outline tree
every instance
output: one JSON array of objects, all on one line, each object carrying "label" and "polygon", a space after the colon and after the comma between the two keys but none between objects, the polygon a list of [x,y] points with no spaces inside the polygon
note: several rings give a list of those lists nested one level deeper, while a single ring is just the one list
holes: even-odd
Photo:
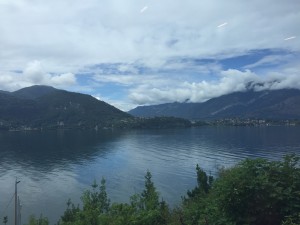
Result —
[{"label": "tree", "polygon": [[152,177],[151,173],[148,170],[145,176],[145,188],[141,195],[145,210],[150,210],[157,209],[159,206],[159,195],[155,188],[154,184],[151,179]]},{"label": "tree", "polygon": [[107,213],[109,210],[110,204],[110,200],[107,195],[106,190],[106,182],[104,178],[102,178],[100,188],[99,186],[99,191],[97,190],[98,186],[98,185],[95,180],[93,184],[92,185],[92,191],[90,190],[85,191],[82,196],[81,199],[83,203],[83,211],[81,215],[81,220],[82,220],[86,223],[93,225],[98,225],[99,223],[99,218],[100,214]]},{"label": "tree", "polygon": [[211,176],[207,176],[206,172],[201,169],[197,163],[196,169],[197,177],[197,185],[192,191],[188,191],[187,194],[189,198],[195,197],[201,194],[208,194],[208,193],[212,186],[213,181],[213,177]]},{"label": "tree", "polygon": [[36,219],[34,215],[32,215],[29,217],[29,221],[28,225],[49,225],[49,221],[47,217],[43,217],[42,213],[38,219]]},{"label": "tree", "polygon": [[183,198],[182,216],[181,216],[183,223],[190,224],[196,224],[249,225],[292,225],[300,223],[300,177],[299,158],[294,155],[290,155],[285,157],[282,162],[274,162],[263,159],[246,159],[230,169],[225,169],[220,172],[219,176],[214,182],[197,165],[197,187],[192,190],[187,192],[187,197]]},{"label": "tree", "polygon": [[[206,225],[210,224],[223,225],[300,225],[300,177],[299,158],[294,155],[290,155],[285,157],[282,162],[275,162],[262,159],[246,159],[230,169],[224,169],[219,173],[219,177],[213,181],[212,177],[207,175],[197,164],[196,170],[197,174],[197,186],[192,190],[187,192],[187,197],[183,197],[182,206],[175,208],[171,214],[165,201],[159,201],[159,194],[153,182],[151,173],[148,170],[145,176],[145,184],[144,189],[141,193],[131,196],[129,204],[125,203],[115,203],[111,204],[106,192],[105,181],[103,178],[99,187],[95,181],[91,189],[84,192],[82,197],[83,209],[76,207],[69,200],[67,204],[68,208],[62,218],[60,225],[150,225],[154,224],[157,225],[169,224],[176,225]],[[29,225],[37,225],[36,220],[34,217]]]},{"label": "tree", "polygon": [[[150,225],[155,224],[157,225],[162,224],[166,224],[166,217],[169,213],[168,207],[166,203],[163,201],[159,202],[159,193],[157,192],[153,182],[152,181],[152,176],[149,170],[146,174],[145,177],[145,187],[143,191],[140,196],[140,204],[138,201],[134,204],[137,205],[142,205],[141,210],[138,211],[138,214],[137,219],[138,223],[136,224]],[[136,195],[137,198],[140,195]]]},{"label": "tree", "polygon": [[207,176],[206,172],[200,168],[198,164],[197,164],[196,168],[197,180],[197,185],[194,189],[190,190],[187,191],[187,197],[183,197],[183,209],[182,216],[180,213],[179,219],[182,223],[186,222],[188,224],[199,224],[199,220],[203,220],[205,225],[206,223],[205,209],[207,206],[207,199],[209,195],[210,189],[212,188],[213,182],[213,177],[211,176]]},{"label": "tree", "polygon": [[63,224],[67,224],[70,223],[70,224],[74,223],[77,219],[79,215],[80,211],[79,204],[76,208],[75,205],[71,202],[70,198],[67,202],[67,209],[65,211],[63,216],[61,216],[61,220]]},{"label": "tree", "polygon": [[288,219],[295,223],[300,223],[299,213],[300,209],[300,168],[297,166],[299,162],[299,158],[294,155],[284,157],[283,162],[273,162],[262,159],[246,159],[233,168],[222,171],[220,176],[214,184],[212,189],[206,202],[206,215],[210,217],[210,222],[220,221],[219,218],[225,219],[228,224],[232,224],[279,225]]}]

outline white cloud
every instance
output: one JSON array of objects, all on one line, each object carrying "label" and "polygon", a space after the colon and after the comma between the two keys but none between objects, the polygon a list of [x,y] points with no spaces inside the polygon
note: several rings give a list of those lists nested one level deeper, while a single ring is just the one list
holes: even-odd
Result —
[{"label": "white cloud", "polygon": [[113,83],[121,85],[131,85],[139,81],[137,77],[138,76],[130,75],[97,75],[93,76],[93,79],[98,82],[105,83]]},{"label": "white cloud", "polygon": [[[300,51],[300,40],[282,41],[289,35],[299,36],[300,2],[295,0],[277,1],[275,5],[273,0],[259,1],[261,0],[248,1],[232,0],[224,2],[207,0],[201,1],[189,0],[185,1],[171,0],[152,2],[151,9],[142,15],[138,12],[147,7],[132,0],[125,1],[119,0],[104,0],[100,2],[95,0],[75,1],[68,0],[36,1],[23,0],[13,1],[2,0],[0,10],[0,59],[6,71],[25,66],[29,62],[35,59],[43,62],[46,70],[57,73],[74,72],[85,65],[103,62],[132,62],[139,60],[152,66],[161,65],[169,58],[178,56],[191,57],[218,57],[246,52],[250,49],[275,48],[281,48]],[[225,19],[229,25],[224,29],[216,29]]]},{"label": "white cloud", "polygon": [[286,88],[291,88],[300,89],[300,77],[299,75],[300,67],[298,64],[297,67],[291,68],[292,67],[286,68],[278,72],[271,72],[267,74],[267,75],[264,79],[260,78],[258,81],[262,83],[264,85],[260,86],[256,86],[254,89],[258,91],[263,90],[274,90]]},{"label": "white cloud", "polygon": [[136,88],[131,89],[130,92],[129,97],[134,103],[142,105],[145,104],[154,104],[179,101],[178,102],[190,101],[188,102],[202,102],[214,97],[215,97],[235,91],[241,91],[245,90],[246,83],[257,77],[251,71],[247,70],[243,72],[236,70],[227,70],[220,73],[221,78],[218,80],[209,82],[205,80],[197,83],[193,82],[181,81],[170,79],[164,82],[170,85],[159,85],[155,83],[151,83],[140,85]]},{"label": "white cloud", "polygon": [[292,55],[269,55],[264,57],[258,61],[252,64],[246,66],[243,68],[247,68],[249,69],[261,66],[264,66],[277,65],[283,62],[288,62],[288,61],[293,59],[295,57]]},{"label": "white cloud", "polygon": [[23,75],[24,73],[24,78],[34,83],[42,83],[45,81],[43,80],[49,79],[49,76],[44,72],[42,67],[41,62],[37,61],[32,61],[34,62],[30,62],[24,70]]},{"label": "white cloud", "polygon": [[76,77],[73,73],[55,74],[50,74],[45,72],[43,66],[41,62],[36,60],[31,62],[24,68],[23,72],[17,72],[19,73],[11,72],[4,72],[0,73],[0,90],[6,90],[13,91],[25,87],[33,85],[46,85],[53,86],[59,88],[64,88],[68,89],[77,84]]},{"label": "white cloud", "polygon": [[[212,59],[217,61],[225,58],[244,55],[253,50],[276,49],[294,53],[300,51],[300,38],[292,38],[300,36],[300,1],[292,0],[279,1],[267,0],[255,0],[249,1],[231,0],[227,1],[207,0],[198,1],[194,0],[175,0],[151,1],[151,11],[145,2],[114,0],[85,0],[54,0],[48,1],[26,0],[0,0],[0,89],[13,90],[35,84],[45,84],[76,91],[84,91],[90,93],[101,92],[99,85],[117,84],[128,89],[131,104],[145,104],[189,100],[194,102],[201,101],[236,90],[243,90],[246,83],[252,79],[259,81],[279,76],[281,82],[272,84],[268,82],[269,88],[290,87],[298,87],[299,68],[291,65],[290,70],[281,68],[277,74],[266,70],[264,74],[255,74],[249,70],[241,71],[231,69],[224,71],[218,63],[205,63],[181,62],[173,59]],[[279,55],[265,57],[243,68],[252,69],[261,66],[272,66],[277,63],[288,62],[296,55]],[[93,64],[118,64],[117,73],[107,73],[99,69],[93,74],[77,75],[81,71]],[[141,65],[150,71],[142,72],[134,65]],[[107,96],[108,101],[113,101]],[[181,72],[176,74],[176,70]]]},{"label": "white cloud", "polygon": [[221,71],[219,79],[214,81],[206,81],[204,80],[200,82],[175,82],[171,79],[169,79],[169,86],[163,86],[147,84],[147,85],[143,84],[131,89],[130,92],[129,97],[133,103],[140,105],[159,104],[169,102],[186,102],[184,101],[193,102],[203,102],[212,98],[226,94],[239,91],[246,91],[251,82],[255,91],[270,89],[295,88],[300,89],[300,80],[299,71],[296,67],[293,74],[291,70],[288,77],[285,75],[289,72],[285,70],[275,73],[270,73],[265,76],[261,76],[252,72],[249,70],[242,71],[230,69],[225,71]]},{"label": "white cloud", "polygon": [[76,78],[74,74],[72,73],[65,73],[63,74],[62,74],[54,76],[51,77],[50,80],[49,84],[51,85],[58,86],[64,86],[66,87],[71,86],[76,84]]},{"label": "white cloud", "polygon": [[93,79],[98,82],[103,83],[111,83],[119,85],[130,86],[145,84],[151,83],[154,85],[160,85],[165,84],[170,81],[168,80],[170,79],[163,77],[165,76],[151,75],[121,75],[108,74],[104,75],[97,75],[93,76]]},{"label": "white cloud", "polygon": [[136,104],[128,102],[129,101],[124,101],[124,99],[119,100],[99,95],[94,95],[92,96],[98,100],[106,102],[115,107],[125,112],[126,112],[137,106]]},{"label": "white cloud", "polygon": [[118,68],[119,71],[123,73],[132,74],[138,74],[138,72],[139,72],[137,68],[130,64],[121,64]]}]

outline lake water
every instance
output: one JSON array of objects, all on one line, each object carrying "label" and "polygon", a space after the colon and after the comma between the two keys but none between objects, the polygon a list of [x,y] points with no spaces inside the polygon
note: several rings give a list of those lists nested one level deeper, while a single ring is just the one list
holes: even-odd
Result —
[{"label": "lake water", "polygon": [[98,132],[66,131],[28,132],[0,132],[0,218],[1,222],[4,215],[8,215],[9,224],[13,224],[13,209],[14,201],[10,201],[14,193],[14,184],[16,176],[21,182],[17,185],[22,205],[22,223],[27,222],[28,215],[33,214],[38,216],[42,213],[49,218],[53,225],[65,209],[68,198],[72,199],[74,203],[80,203],[80,197],[82,193],[95,180],[100,181],[103,176],[107,181],[107,191],[112,201],[128,202],[129,196],[135,193],[139,193],[143,190],[145,172],[149,169],[153,176],[153,180],[162,197],[171,205],[180,204],[181,196],[196,185],[195,167],[197,163],[209,174],[216,175],[219,167],[230,167],[246,157],[252,158],[261,157],[273,160],[281,159],[284,154],[291,153],[300,154],[300,127],[202,127],[198,128],[169,130],[144,130],[114,131],[110,130]]}]

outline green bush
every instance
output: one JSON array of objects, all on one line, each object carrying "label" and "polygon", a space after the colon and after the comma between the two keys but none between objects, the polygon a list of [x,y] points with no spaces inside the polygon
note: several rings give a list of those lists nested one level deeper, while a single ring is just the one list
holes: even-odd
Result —
[{"label": "green bush", "polygon": [[[293,155],[285,157],[283,162],[272,162],[262,159],[255,159],[253,160],[247,159],[232,168],[221,171],[219,177],[213,184],[209,191],[205,194],[201,193],[194,195],[190,195],[191,192],[188,192],[189,199],[184,201],[183,210],[187,216],[196,217],[197,222],[188,220],[188,224],[230,224],[245,225],[249,224],[262,225],[278,225],[287,223],[287,221],[294,223],[300,223],[299,217],[300,207],[300,170],[297,166],[300,158]],[[198,187],[192,191],[197,190]]]},{"label": "green bush", "polygon": [[[187,192],[186,196],[182,198],[182,204],[171,211],[165,201],[159,201],[159,195],[152,180],[152,174],[148,171],[145,176],[145,186],[141,194],[136,194],[130,197],[129,203],[115,203],[111,204],[106,192],[105,180],[103,178],[99,187],[95,181],[91,189],[84,192],[81,198],[83,206],[81,208],[68,201],[66,210],[58,223],[60,225],[160,225],[168,224],[173,225],[287,225],[300,225],[300,178],[299,157],[292,155],[288,155],[281,161],[274,162],[262,159],[246,159],[230,169],[224,169],[220,171],[219,177],[215,180],[209,176],[197,165],[196,169],[197,175],[197,186],[193,189]],[[38,219],[31,217],[28,225],[48,225],[48,218],[41,217]]]}]

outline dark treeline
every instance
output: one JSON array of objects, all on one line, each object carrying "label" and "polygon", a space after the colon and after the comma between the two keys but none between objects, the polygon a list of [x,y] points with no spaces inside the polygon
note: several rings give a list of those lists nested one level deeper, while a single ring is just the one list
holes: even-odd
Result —
[{"label": "dark treeline", "polygon": [[[216,179],[208,175],[197,165],[196,169],[197,175],[197,185],[194,189],[187,191],[186,196],[182,197],[182,203],[172,210],[165,201],[161,199],[151,179],[151,173],[148,171],[145,176],[145,186],[143,191],[130,197],[129,203],[111,203],[106,191],[105,180],[103,178],[99,186],[95,181],[90,190],[86,190],[81,197],[82,207],[75,205],[69,200],[67,203],[67,208],[56,225],[159,225],[167,224],[174,225],[285,225],[293,225],[300,224],[300,178],[299,157],[292,155],[288,155],[281,161],[274,162],[263,159],[246,159],[230,169],[222,169]],[[29,225],[48,225],[49,223],[46,217],[35,218],[33,215],[29,220]]]}]

